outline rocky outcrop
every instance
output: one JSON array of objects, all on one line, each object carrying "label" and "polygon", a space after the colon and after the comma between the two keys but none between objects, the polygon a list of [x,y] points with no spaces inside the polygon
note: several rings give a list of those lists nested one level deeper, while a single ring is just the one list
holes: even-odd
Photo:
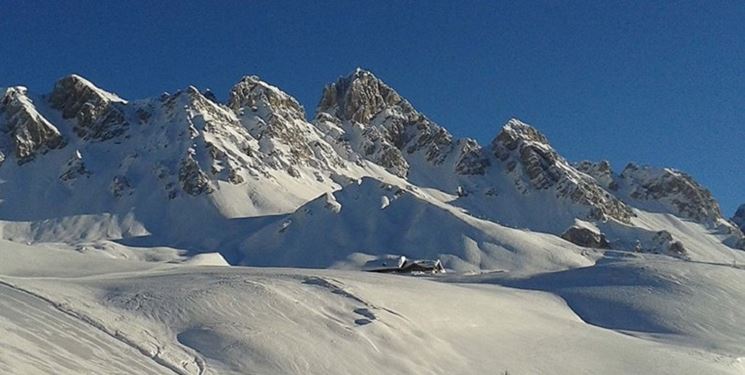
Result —
[{"label": "rocky outcrop", "polygon": [[742,204],[737,210],[735,214],[732,218],[732,222],[736,224],[741,230],[745,232],[745,204]]},{"label": "rocky outcrop", "polygon": [[18,164],[22,164],[32,160],[39,154],[43,154],[50,150],[64,147],[65,143],[58,129],[37,111],[27,93],[26,87],[13,87],[5,90],[0,102],[0,129],[9,136],[8,152],[16,157]]},{"label": "rocky outcrop", "polygon": [[677,257],[684,257],[686,254],[686,250],[681,242],[674,240],[671,234],[667,230],[663,230],[656,233],[652,240],[652,249],[650,249],[652,252],[661,253]]},{"label": "rocky outcrop", "polygon": [[618,189],[618,185],[614,178],[614,174],[609,161],[603,160],[599,162],[583,161],[575,165],[576,169],[594,178],[603,188],[612,192],[616,191]]},{"label": "rocky outcrop", "polygon": [[65,164],[59,176],[59,180],[64,183],[69,184],[73,183],[76,180],[81,177],[89,177],[92,173],[87,169],[83,160],[81,152],[79,150],[75,150],[75,151]]},{"label": "rocky outcrop", "polygon": [[190,195],[195,196],[202,194],[207,194],[213,191],[207,176],[200,168],[198,163],[194,158],[193,154],[189,153],[182,161],[178,173],[178,177],[183,191]]},{"label": "rocky outcrop", "polygon": [[532,189],[553,191],[557,198],[587,207],[589,211],[586,219],[601,220],[608,218],[613,218],[623,222],[628,222],[633,215],[632,210],[600,186],[595,179],[579,171],[573,167],[550,146],[546,137],[534,128],[513,118],[503,128],[492,143],[493,154],[502,165],[505,172],[511,176],[518,190],[526,194]]},{"label": "rocky outcrop", "polygon": [[655,168],[647,166],[639,166],[630,162],[620,175],[628,191],[628,196],[632,199],[639,201],[649,201],[658,207],[662,207],[667,211],[675,215],[702,223],[713,224],[722,218],[719,206],[709,190],[700,185],[688,174],[669,168]]},{"label": "rocky outcrop", "polygon": [[259,151],[266,156],[265,161],[277,169],[293,170],[299,165],[328,169],[343,165],[343,161],[335,153],[332,147],[324,141],[317,128],[306,121],[303,108],[294,98],[254,76],[246,76],[233,87],[229,95],[228,105],[239,117],[243,125],[259,143]]},{"label": "rocky outcrop", "polygon": [[469,139],[464,139],[459,142],[459,157],[455,167],[455,173],[462,175],[484,175],[487,168],[492,164],[480,145],[475,140]]},{"label": "rocky outcrop", "polygon": [[583,226],[577,226],[575,225],[566,230],[560,237],[577,245],[585,247],[605,249],[610,248],[610,245],[605,236],[605,235],[596,230]]},{"label": "rocky outcrop", "polygon": [[126,102],[113,94],[101,90],[85,79],[76,75],[70,75],[58,81],[48,99],[51,107],[60,111],[64,119],[71,119],[75,120],[74,131],[80,138],[88,140],[102,141],[117,137],[125,133],[129,125],[120,106]]},{"label": "rocky outcrop", "polygon": [[410,163],[408,159],[415,154],[419,154],[432,165],[440,165],[454,149],[453,137],[443,128],[437,125],[413,108],[413,106],[396,92],[368,71],[358,69],[353,73],[326,87],[318,107],[315,123],[321,128],[339,128],[341,136],[339,141],[347,143],[349,147],[367,159],[383,166],[391,172],[402,177],[407,176]]}]

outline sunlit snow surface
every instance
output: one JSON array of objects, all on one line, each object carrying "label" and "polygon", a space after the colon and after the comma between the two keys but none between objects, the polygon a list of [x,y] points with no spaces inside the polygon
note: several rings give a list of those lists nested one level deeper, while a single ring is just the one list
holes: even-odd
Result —
[{"label": "sunlit snow surface", "polygon": [[740,374],[745,368],[739,357],[744,354],[741,300],[745,297],[745,271],[728,265],[692,263],[661,257],[609,253],[595,266],[517,278],[504,273],[430,278],[372,274],[354,271],[195,266],[172,263],[132,261],[44,246],[27,246],[0,241],[0,348],[0,372],[7,374],[62,373],[313,374],[463,374],[467,373],[554,374]]}]

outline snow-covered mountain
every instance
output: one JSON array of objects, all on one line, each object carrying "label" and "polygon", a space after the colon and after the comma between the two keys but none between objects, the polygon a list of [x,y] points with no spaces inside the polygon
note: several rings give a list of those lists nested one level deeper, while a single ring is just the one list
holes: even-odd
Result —
[{"label": "snow-covered mountain", "polygon": [[[2,238],[23,242],[78,242],[108,240],[151,246],[164,245],[198,252],[219,250],[234,263],[327,267],[358,255],[402,254],[412,257],[441,257],[456,269],[544,269],[547,263],[524,246],[503,246],[514,232],[523,237],[554,235],[553,265],[567,267],[585,262],[574,258],[580,246],[599,246],[586,241],[588,232],[614,249],[659,251],[678,256],[718,262],[738,257],[744,241],[741,230],[724,218],[711,194],[682,171],[630,165],[617,175],[607,162],[572,164],[561,156],[538,130],[516,119],[509,120],[486,148],[472,139],[458,139],[418,111],[403,97],[368,71],[359,69],[325,87],[312,123],[296,99],[254,76],[243,77],[230,91],[227,103],[219,103],[212,93],[192,87],[151,99],[125,100],[74,74],[58,81],[49,94],[33,94],[21,86],[4,89],[0,115],[0,159],[0,215]],[[697,246],[703,237],[716,246],[716,252]],[[680,233],[678,221],[694,229],[694,235]],[[312,238],[318,251],[306,248]],[[401,193],[392,195],[380,185]]]},{"label": "snow-covered mountain", "polygon": [[[681,170],[629,164],[619,173],[606,161],[568,162],[539,130],[517,119],[508,119],[489,144],[454,137],[372,73],[359,69],[327,86],[312,117],[295,98],[255,76],[246,76],[233,86],[223,104],[209,91],[190,87],[154,98],[126,100],[76,75],[61,78],[48,93],[33,93],[21,86],[0,89],[0,332],[0,373],[174,373],[183,374],[296,373],[586,373],[733,374],[745,371],[742,321],[745,205],[728,221],[710,192]],[[448,274],[415,279],[358,272],[367,263],[398,256],[441,261]],[[231,267],[227,265],[293,267],[306,269]]]}]

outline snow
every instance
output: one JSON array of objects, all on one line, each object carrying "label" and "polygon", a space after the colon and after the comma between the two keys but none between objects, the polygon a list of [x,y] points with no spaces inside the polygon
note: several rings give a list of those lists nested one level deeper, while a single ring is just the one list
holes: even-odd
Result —
[{"label": "snow", "polygon": [[[713,314],[711,301],[743,288],[720,290],[723,281],[744,271],[730,268],[720,270],[681,262],[682,267],[655,266],[659,272],[669,272],[670,278],[645,277],[644,263],[631,261],[638,282],[620,283],[625,260],[617,259],[595,272],[594,267],[530,278],[497,281],[480,276],[435,280],[347,271],[193,266],[137,262],[78,254],[71,251],[1,242],[0,255],[5,260],[0,267],[0,328],[12,333],[3,336],[0,364],[9,373],[53,373],[116,372],[200,374],[291,374],[314,373],[336,374],[481,373],[558,373],[737,374],[745,370],[742,363],[741,328],[736,325],[741,309],[734,300],[724,308],[731,314]],[[610,292],[601,294],[624,309],[603,309],[592,316],[582,307],[598,295],[591,286],[599,278]],[[676,337],[660,335],[649,321],[666,323]],[[614,324],[613,319],[636,319],[639,324]],[[568,304],[553,294],[524,289],[552,290],[566,299]],[[32,265],[22,254],[45,260]],[[654,302],[680,300],[664,307]],[[680,292],[693,292],[683,301]],[[511,284],[515,287],[492,285],[496,282]],[[33,320],[34,329],[23,328]]]},{"label": "snow", "polygon": [[68,76],[79,84],[94,92],[99,96],[109,101],[114,102],[126,103],[127,101],[121,98],[117,95],[113,93],[103,90],[94,85],[93,83],[81,76],[76,74],[72,74]]},{"label": "snow", "polygon": [[[565,185],[536,188],[518,164],[511,169],[489,150],[467,140],[453,140],[445,131],[434,145],[430,141],[439,129],[385,85],[396,107],[375,108],[367,125],[322,113],[310,124],[297,100],[255,77],[245,77],[234,89],[228,106],[209,100],[194,87],[160,98],[126,101],[77,76],[72,78],[123,112],[126,134],[103,142],[83,140],[74,132],[75,118],[66,119],[41,96],[22,93],[23,108],[65,137],[66,147],[49,151],[20,166],[5,148],[0,173],[0,373],[145,373],[222,374],[473,373],[732,374],[745,372],[742,319],[745,315],[745,253],[732,248],[743,235],[720,216],[703,223],[679,216],[677,203],[696,203],[680,193],[653,200],[629,199],[634,181],[622,182],[618,191],[605,190],[608,180],[595,190],[601,202],[618,196],[635,214],[628,222],[588,215],[596,206],[573,197],[574,188],[597,182],[557,155],[554,171]],[[439,261],[449,270],[446,274],[409,277],[358,272],[391,261],[397,265],[408,259]],[[590,249],[570,243],[557,236],[573,225],[605,234],[613,250]],[[676,257],[632,252],[637,243],[648,251],[665,252],[656,242],[662,230],[686,249]],[[383,132],[409,117],[425,122],[404,128],[406,147],[397,150]],[[179,170],[188,160],[208,190],[194,194],[188,192]],[[478,174],[461,174],[455,169],[466,150],[489,164]],[[684,176],[668,169],[644,169],[641,180]],[[373,162],[393,150],[398,175]],[[527,139],[541,153],[555,152],[543,139]],[[508,131],[533,131],[514,118],[504,127]],[[708,199],[696,183],[686,180],[686,186],[706,204]],[[381,84],[371,74],[357,70],[375,85]]]},{"label": "snow", "polygon": [[[507,269],[516,272],[536,272],[591,265],[594,261],[594,252],[574,245],[555,236],[508,228],[489,221],[477,219],[456,208],[440,202],[421,191],[364,177],[359,184],[351,184],[330,196],[326,195],[310,202],[285,219],[266,226],[253,233],[241,244],[242,264],[256,266],[328,267],[344,260],[345,268],[350,266],[349,254],[362,253],[374,256],[395,254],[414,259],[440,259],[445,267],[463,272],[468,271]],[[380,209],[381,197],[387,197],[390,203],[384,210]]]}]

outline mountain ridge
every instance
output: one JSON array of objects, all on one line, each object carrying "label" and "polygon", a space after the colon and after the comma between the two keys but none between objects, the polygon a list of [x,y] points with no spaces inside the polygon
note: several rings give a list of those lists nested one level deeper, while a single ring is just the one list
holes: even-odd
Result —
[{"label": "mountain ridge", "polygon": [[[233,86],[225,103],[216,100],[213,93],[192,87],[155,98],[125,100],[74,74],[61,78],[47,95],[32,95],[19,88],[5,88],[0,113],[0,149],[2,153],[0,211],[3,238],[32,242],[56,240],[67,242],[98,240],[134,241],[141,238],[198,252],[222,249],[227,258],[240,262],[241,257],[275,265],[250,253],[260,245],[278,254],[299,249],[280,249],[281,240],[257,239],[257,231],[298,213],[309,202],[349,189],[356,191],[365,178],[421,197],[411,208],[431,213],[431,207],[444,207],[457,216],[442,216],[456,223],[460,214],[502,227],[539,231],[579,242],[577,228],[589,228],[616,250],[662,252],[676,257],[721,260],[732,249],[745,247],[741,229],[724,219],[711,193],[687,174],[671,169],[630,165],[617,175],[607,162],[572,164],[562,157],[536,128],[511,118],[486,147],[471,138],[457,138],[416,110],[408,101],[372,73],[360,68],[325,87],[314,116],[309,121],[302,105],[290,95],[255,76],[245,76]],[[453,260],[450,265],[459,269],[494,268],[476,259],[491,253],[493,239],[475,246],[469,256],[455,247],[440,250],[434,242],[407,255],[412,257],[435,254]],[[396,236],[394,225],[379,233],[374,229],[390,221],[426,234],[435,229],[420,218],[390,210],[372,216],[360,230],[370,236]],[[344,262],[365,244],[349,233],[347,243],[334,243],[334,261]],[[680,230],[687,220],[700,227],[701,236],[718,248],[712,255],[698,249],[698,238]],[[401,245],[388,249],[378,246],[373,253],[405,252]],[[301,266],[308,258],[298,257],[286,265]],[[318,229],[337,230],[320,222]],[[670,223],[661,221],[659,215],[668,215]],[[469,239],[492,237],[473,234]]]}]

